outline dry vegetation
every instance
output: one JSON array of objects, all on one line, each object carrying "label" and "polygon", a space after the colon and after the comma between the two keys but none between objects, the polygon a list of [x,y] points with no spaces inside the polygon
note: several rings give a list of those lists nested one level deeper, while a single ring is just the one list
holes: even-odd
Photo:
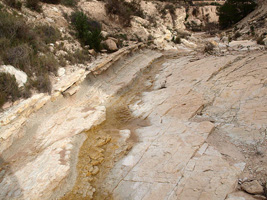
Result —
[{"label": "dry vegetation", "polygon": [[139,2],[135,0],[131,2],[129,2],[122,0],[107,0],[105,5],[106,11],[110,16],[111,17],[118,16],[120,22],[124,27],[130,26],[131,17],[134,16],[144,17],[143,11],[141,9],[140,4]]},{"label": "dry vegetation", "polygon": [[53,43],[60,38],[60,34],[58,30],[53,27],[46,25],[32,26],[26,23],[20,16],[12,15],[2,9],[0,12],[0,19],[0,60],[1,64],[11,65],[25,72],[29,78],[26,87],[18,89],[17,83],[8,75],[1,75],[0,87],[6,90],[1,89],[0,100],[0,107],[5,102],[9,100],[13,101],[22,96],[26,97],[30,96],[30,90],[37,90],[41,92],[51,92],[51,85],[48,74],[51,73],[56,73],[59,65],[55,57],[49,50],[47,44]]}]

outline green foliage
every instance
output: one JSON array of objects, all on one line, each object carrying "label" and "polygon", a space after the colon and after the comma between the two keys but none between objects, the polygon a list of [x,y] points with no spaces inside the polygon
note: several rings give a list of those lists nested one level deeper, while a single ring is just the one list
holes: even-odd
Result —
[{"label": "green foliage", "polygon": [[14,101],[19,98],[21,94],[20,93],[17,82],[16,81],[15,77],[7,73],[0,73],[0,107],[2,107],[2,106],[5,102],[9,100]]},{"label": "green foliage", "polygon": [[127,2],[123,0],[107,0],[105,7],[106,11],[111,17],[115,15],[118,16],[121,23],[124,27],[130,26],[131,17],[134,16],[138,16],[143,18],[144,16],[143,12],[139,3],[136,1]]},{"label": "green foliage", "polygon": [[77,36],[83,45],[89,45],[89,46],[97,51],[100,51],[101,49],[101,43],[102,39],[101,32],[101,24],[96,21],[89,19],[84,13],[80,11],[77,11],[71,14],[71,20],[72,24],[76,30],[77,34]]},{"label": "green foliage", "polygon": [[255,7],[258,5],[252,0],[227,0],[223,6],[218,7],[219,23],[221,28],[224,29],[229,27],[236,23],[242,19],[255,9]]},{"label": "green foliage", "polygon": [[38,12],[41,12],[41,8],[39,0],[26,0],[26,6],[32,10],[34,10]]}]

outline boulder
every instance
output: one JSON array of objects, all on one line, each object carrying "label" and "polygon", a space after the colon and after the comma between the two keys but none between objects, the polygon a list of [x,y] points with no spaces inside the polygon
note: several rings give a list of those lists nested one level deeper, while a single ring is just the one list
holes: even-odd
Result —
[{"label": "boulder", "polygon": [[108,32],[104,31],[101,31],[101,36],[105,38],[108,36]]},{"label": "boulder", "polygon": [[97,55],[96,51],[94,49],[90,49],[87,51],[91,54],[89,55],[96,56]]},{"label": "boulder", "polygon": [[63,68],[59,68],[57,73],[59,77],[61,77],[65,75],[65,69]]},{"label": "boulder", "polygon": [[241,186],[242,189],[247,192],[251,194],[263,194],[264,192],[263,188],[259,183],[257,180],[254,180],[250,182],[244,182]]},{"label": "boulder", "polygon": [[118,49],[117,45],[112,39],[109,39],[105,40],[103,44],[106,50],[107,49],[109,51],[117,51]]},{"label": "boulder", "polygon": [[0,68],[0,72],[8,73],[15,76],[17,82],[19,87],[22,87],[27,81],[27,74],[24,72],[10,65],[1,65]]}]

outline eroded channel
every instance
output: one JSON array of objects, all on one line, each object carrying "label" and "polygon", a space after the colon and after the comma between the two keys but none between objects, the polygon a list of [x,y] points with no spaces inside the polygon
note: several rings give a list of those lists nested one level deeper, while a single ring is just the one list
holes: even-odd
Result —
[{"label": "eroded channel", "polygon": [[129,152],[135,143],[138,142],[138,137],[135,133],[135,130],[141,127],[149,126],[149,121],[146,119],[136,118],[133,114],[129,106],[140,100],[143,92],[148,91],[152,89],[155,76],[160,71],[165,60],[171,57],[171,55],[167,55],[155,61],[149,66],[141,72],[139,76],[129,85],[121,89],[119,93],[110,100],[106,105],[106,121],[86,132],[87,138],[80,149],[77,167],[78,174],[75,185],[72,190],[63,197],[62,200],[83,199],[113,199],[112,194],[107,191],[103,191],[101,188],[101,184],[116,162]]}]

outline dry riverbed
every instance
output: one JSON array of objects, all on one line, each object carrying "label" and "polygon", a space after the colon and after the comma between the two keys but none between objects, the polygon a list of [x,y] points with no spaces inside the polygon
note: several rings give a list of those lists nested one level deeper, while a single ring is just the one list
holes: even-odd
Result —
[{"label": "dry riverbed", "polygon": [[266,140],[267,108],[267,70],[266,65],[267,51],[246,49],[229,51],[224,48],[224,55],[207,55],[197,52],[184,50],[162,53],[150,50],[142,50],[122,59],[97,76],[89,75],[74,95],[62,97],[46,105],[40,110],[29,117],[21,131],[24,136],[16,141],[3,153],[0,172],[1,199],[55,199],[59,197],[63,199],[113,199],[117,200],[134,199],[176,200],[209,199],[225,199],[230,200],[239,198],[252,199],[260,198],[264,199],[267,174]]}]

